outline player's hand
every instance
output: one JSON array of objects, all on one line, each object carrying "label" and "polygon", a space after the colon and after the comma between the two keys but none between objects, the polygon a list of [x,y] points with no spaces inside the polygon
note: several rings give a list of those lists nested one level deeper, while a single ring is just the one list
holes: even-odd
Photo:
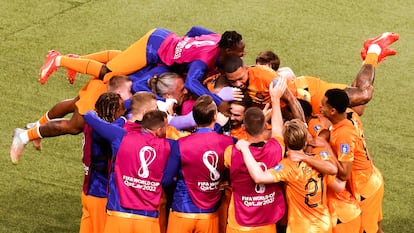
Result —
[{"label": "player's hand", "polygon": [[270,103],[266,103],[266,104],[262,111],[263,111],[263,113],[265,117],[265,122],[267,122],[271,119],[272,113],[272,108],[269,106],[271,106]]},{"label": "player's hand", "polygon": [[244,97],[243,93],[240,88],[234,87],[224,87],[216,94],[224,101],[242,101],[242,100]]},{"label": "player's hand", "polygon": [[296,78],[296,76],[293,71],[290,67],[280,67],[277,72],[279,74],[282,78],[282,76],[287,78],[288,79],[292,79]]},{"label": "player's hand", "polygon": [[[280,99],[285,91],[285,90],[287,86],[286,79],[285,77],[281,77],[277,79],[274,80],[276,81],[271,82],[269,88],[269,92],[272,100]],[[273,83],[277,82],[276,83],[276,84]]]},{"label": "player's hand", "polygon": [[222,126],[223,126],[229,121],[229,117],[226,116],[220,112],[219,113],[218,111],[217,116],[216,122]]},{"label": "player's hand", "polygon": [[239,139],[241,140],[238,140],[236,144],[236,148],[241,151],[244,149],[248,149],[248,148],[250,144],[249,142],[243,139]]},{"label": "player's hand", "polygon": [[303,152],[297,151],[289,150],[285,153],[287,153],[289,159],[294,162],[299,162],[303,160],[304,156],[306,156]]},{"label": "player's hand", "polygon": [[236,101],[242,101],[244,97],[244,95],[241,89],[236,87],[232,87],[233,100]]},{"label": "player's hand", "polygon": [[315,136],[317,137],[312,137],[312,139],[308,141],[308,144],[314,147],[324,147],[327,143],[327,142],[323,137]]},{"label": "player's hand", "polygon": [[174,106],[177,102],[177,100],[173,98],[167,98],[165,102],[160,100],[157,101],[157,105],[159,110],[163,111],[170,115],[173,115],[174,113]]}]

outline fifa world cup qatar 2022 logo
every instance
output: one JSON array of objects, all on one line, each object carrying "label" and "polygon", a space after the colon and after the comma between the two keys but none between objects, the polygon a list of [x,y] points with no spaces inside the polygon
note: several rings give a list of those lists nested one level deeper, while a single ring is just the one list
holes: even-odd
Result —
[{"label": "fifa world cup qatar 2022 logo", "polygon": [[156,157],[156,153],[155,149],[150,146],[143,146],[139,152],[139,157],[141,165],[141,166],[138,170],[138,176],[142,178],[148,178],[149,176],[149,165],[154,161]]},{"label": "fifa world cup qatar 2022 logo", "polygon": [[219,158],[218,154],[214,151],[206,151],[203,155],[203,162],[207,169],[209,170],[210,174],[210,178],[212,181],[216,181],[220,179],[220,174],[217,169],[218,165]]},{"label": "fifa world cup qatar 2022 logo", "polygon": [[214,191],[218,190],[218,186],[220,182],[220,172],[217,170],[218,166],[219,158],[218,154],[214,151],[210,151],[203,152],[202,161],[204,165],[208,170],[209,172],[209,180],[198,181],[198,187],[203,191]]}]

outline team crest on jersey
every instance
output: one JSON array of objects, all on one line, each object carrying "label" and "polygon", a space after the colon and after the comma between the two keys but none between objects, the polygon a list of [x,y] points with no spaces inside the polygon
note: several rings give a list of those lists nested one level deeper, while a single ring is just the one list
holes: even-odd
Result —
[{"label": "team crest on jersey", "polygon": [[343,143],[345,144],[340,144],[340,150],[342,154],[348,154],[350,150],[350,148],[349,144]]},{"label": "team crest on jersey", "polygon": [[320,125],[316,125],[312,128],[316,131],[314,132],[318,132],[321,128],[321,126]]},{"label": "team crest on jersey", "polygon": [[278,171],[280,171],[283,167],[283,165],[281,164],[279,164],[273,168],[273,170]]},{"label": "team crest on jersey", "polygon": [[328,157],[328,152],[326,151],[321,151],[320,154],[320,156],[324,158]]}]

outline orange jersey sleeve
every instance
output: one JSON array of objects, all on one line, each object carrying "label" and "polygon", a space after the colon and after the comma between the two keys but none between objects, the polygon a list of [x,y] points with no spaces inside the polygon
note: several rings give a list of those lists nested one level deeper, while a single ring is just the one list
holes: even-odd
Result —
[{"label": "orange jersey sleeve", "polygon": [[324,96],[326,91],[333,88],[345,89],[348,85],[344,84],[331,83],[327,82],[315,77],[309,76],[302,76],[295,78],[294,81],[296,88],[300,89],[304,89],[308,91],[311,95],[310,99],[313,111],[313,114],[319,114],[320,112],[320,104]]},{"label": "orange jersey sleeve", "polygon": [[282,157],[284,156],[285,152],[285,143],[283,137],[276,136],[271,138],[275,139],[279,143],[282,149]]},{"label": "orange jersey sleeve", "polygon": [[224,163],[225,167],[229,168],[231,166],[231,162],[232,148],[234,146],[231,145],[227,147],[224,152]]},{"label": "orange jersey sleeve", "polygon": [[190,134],[189,132],[180,131],[175,128],[175,127],[168,125],[167,128],[166,134],[166,138],[170,139],[177,140],[182,137],[186,136]]},{"label": "orange jersey sleeve", "polygon": [[221,74],[216,74],[211,76],[210,76],[206,78],[203,82],[203,84],[209,91],[214,93],[215,91],[214,92],[216,85],[216,83],[221,76]]},{"label": "orange jersey sleeve", "polygon": [[338,123],[333,125],[331,132],[330,141],[331,146],[333,150],[337,156],[339,161],[344,162],[354,162],[354,156],[355,148],[357,140],[357,133],[351,121],[345,119]]},{"label": "orange jersey sleeve", "polygon": [[[259,106],[263,106],[267,103],[270,103],[269,87],[271,82],[275,79],[280,77],[278,73],[266,66],[262,66],[258,66],[248,67],[249,82],[248,80],[248,93],[252,100],[254,104]],[[287,80],[288,87],[296,97],[297,94],[296,88],[293,80]],[[280,107],[284,107],[285,103],[283,101]]]},{"label": "orange jersey sleeve", "polygon": [[279,75],[275,72],[260,66],[255,66],[253,67],[249,67],[248,70],[249,79],[248,88],[248,93],[254,103],[260,105],[265,105],[266,103],[270,103],[269,87],[270,83]]},{"label": "orange jersey sleeve", "polygon": [[308,129],[311,135],[314,136],[318,136],[321,131],[326,129],[328,131],[331,125],[330,121],[324,117],[320,116],[320,114],[311,119],[308,123]]}]

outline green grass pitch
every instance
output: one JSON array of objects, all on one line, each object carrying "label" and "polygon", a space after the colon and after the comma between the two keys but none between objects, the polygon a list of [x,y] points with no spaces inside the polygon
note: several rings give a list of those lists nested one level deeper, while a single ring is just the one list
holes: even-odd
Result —
[{"label": "green grass pitch", "polygon": [[359,70],[361,63],[359,52],[365,39],[387,31],[394,31],[400,34],[400,40],[391,47],[399,51],[395,57],[390,57],[377,66],[374,99],[369,103],[363,118],[368,146],[376,165],[382,172],[385,180],[384,215],[383,227],[386,233],[412,232],[414,228],[412,217],[414,213],[414,166],[414,127],[412,115],[414,95],[414,62],[414,3],[402,0],[332,1],[298,1],[266,0],[262,1],[152,0],[36,0],[17,0],[11,1],[1,0],[0,19],[0,96],[1,104],[0,131],[0,232],[78,232],[81,213],[81,204],[80,200],[83,168],[81,162],[81,136],[64,136],[43,140],[43,152],[35,151],[31,145],[27,146],[20,163],[16,166],[11,164],[9,157],[12,130],[34,121],[61,99],[73,98],[90,77],[79,75],[74,85],[70,85],[65,79],[64,68],[53,74],[44,86],[38,83],[38,73],[48,50],[55,49],[63,53],[85,54],[108,49],[124,49],[149,30],[156,27],[163,27],[182,35],[193,25],[203,26],[219,33],[229,30],[235,30],[242,34],[247,45],[245,62],[252,65],[258,51],[271,49],[281,57],[281,65],[291,67],[297,75],[317,76],[327,81],[350,84]]}]

